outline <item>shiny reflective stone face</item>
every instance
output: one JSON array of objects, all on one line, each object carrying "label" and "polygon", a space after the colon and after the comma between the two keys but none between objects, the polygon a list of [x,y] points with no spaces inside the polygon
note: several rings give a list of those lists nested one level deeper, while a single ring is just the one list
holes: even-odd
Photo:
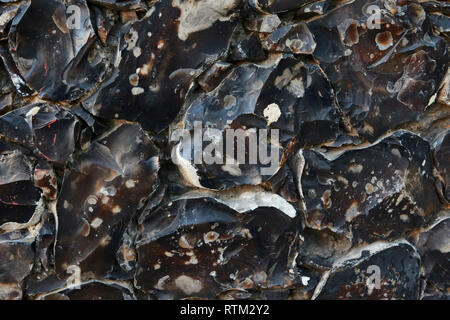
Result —
[{"label": "shiny reflective stone face", "polygon": [[449,56],[450,6],[446,1],[332,0],[0,0],[0,299],[76,300],[215,299],[412,299],[449,299],[450,289],[450,85]]}]

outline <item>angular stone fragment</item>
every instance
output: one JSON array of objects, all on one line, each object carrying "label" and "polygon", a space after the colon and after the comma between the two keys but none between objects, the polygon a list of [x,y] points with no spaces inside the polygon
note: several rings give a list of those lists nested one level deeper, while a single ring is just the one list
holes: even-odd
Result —
[{"label": "angular stone fragment", "polygon": [[247,19],[245,23],[245,26],[248,30],[263,33],[271,33],[281,24],[281,20],[279,18],[276,14],[267,14],[269,15],[264,15],[252,16]]},{"label": "angular stone fragment", "polygon": [[43,107],[34,107],[39,108],[37,112],[32,118],[32,123],[35,140],[35,142],[40,153],[49,161],[62,162],[67,161],[74,151],[75,149],[76,140],[79,134],[80,126],[78,119],[72,114],[62,109],[61,108]]},{"label": "angular stone fragment", "polygon": [[73,114],[61,107],[42,104],[34,104],[9,112],[0,118],[0,133],[15,142],[28,147],[31,151],[36,149],[40,156],[46,160],[52,162],[63,163],[67,161],[75,150],[75,146],[78,138],[80,128],[80,124],[77,118]]},{"label": "angular stone fragment", "polygon": [[82,276],[88,278],[94,276],[107,276],[117,264],[115,255],[122,235],[128,223],[136,214],[158,183],[157,173],[159,169],[158,151],[146,134],[137,125],[123,124],[113,129],[91,145],[86,151],[76,156],[71,164],[71,168],[66,171],[57,205],[57,209],[59,224],[55,260],[56,269],[58,276],[63,277],[68,268],[73,265],[79,266]]},{"label": "angular stone fragment", "polygon": [[12,241],[14,240],[6,241],[0,241],[0,300],[20,300],[22,297],[22,280],[30,274],[34,259],[34,253],[32,247],[33,240],[26,240],[24,241]]},{"label": "angular stone fragment", "polygon": [[225,289],[241,289],[246,290],[276,286],[289,286],[293,280],[288,271],[295,244],[297,229],[296,221],[275,208],[261,207],[244,213],[240,213],[210,198],[201,198],[176,201],[155,211],[147,220],[141,228],[141,234],[137,242],[138,266],[135,278],[135,286],[144,292],[157,291],[160,298],[203,297],[213,298]]},{"label": "angular stone fragment", "polygon": [[14,91],[14,86],[11,80],[7,71],[3,66],[3,64],[0,64],[0,93],[2,96],[11,92]]},{"label": "angular stone fragment", "polygon": [[[277,119],[267,119],[272,128],[279,128],[282,134],[289,136],[295,135],[295,142],[301,147],[326,144],[346,134],[343,122],[339,115],[339,110],[334,98],[334,90],[323,71],[319,66],[307,60],[305,61],[287,55],[276,67],[266,80],[257,101],[255,114],[261,115],[267,118],[267,113],[271,106],[280,108],[281,114]],[[282,142],[286,138],[282,136]]]},{"label": "angular stone fragment", "polygon": [[[54,274],[54,249],[56,234],[57,217],[54,209],[56,202],[51,202],[44,211],[39,222],[34,228],[38,229],[39,232],[35,239],[35,259],[33,269],[33,275],[27,279],[27,286],[26,290],[28,290],[29,285],[29,281],[36,277],[40,280],[47,277],[48,274]],[[51,289],[47,290],[51,292]]]},{"label": "angular stone fragment", "polygon": [[[42,98],[56,101],[77,99],[84,93],[92,89],[102,78],[104,70],[104,63],[94,47],[96,38],[91,25],[89,10],[84,0],[74,0],[63,2],[59,0],[38,0],[32,2],[15,17],[9,34],[10,48],[15,62],[21,74],[29,86],[38,92]],[[34,21],[42,21],[37,26]]]},{"label": "angular stone fragment", "polygon": [[239,61],[261,61],[266,58],[266,54],[264,51],[259,37],[253,34],[241,39],[235,43],[231,44],[230,52],[228,56],[228,61],[236,62]]},{"label": "angular stone fragment", "polygon": [[209,92],[216,88],[223,79],[227,76],[228,72],[232,70],[232,64],[227,62],[219,61],[215,63],[201,75],[199,76],[197,81],[201,87],[205,92]]},{"label": "angular stone fragment", "polygon": [[444,298],[449,293],[450,287],[450,219],[446,218],[441,220],[432,227],[431,230],[421,234],[418,245],[422,257],[424,274],[427,284],[425,294],[428,295],[437,293],[440,298]]},{"label": "angular stone fragment", "polygon": [[372,146],[345,152],[332,161],[328,161],[318,153],[308,150],[302,151],[305,161],[303,174],[301,176],[301,185],[307,208],[307,222],[310,227],[320,230],[325,228],[345,234],[355,242],[395,238],[424,225],[441,206],[434,188],[434,179],[432,173],[431,153],[428,144],[416,135],[400,131]]},{"label": "angular stone fragment", "polygon": [[390,300],[418,300],[420,291],[420,256],[414,247],[406,241],[397,241],[399,242],[387,243],[381,242],[353,251],[334,264],[332,269],[323,276],[317,287],[313,299],[365,300],[375,299]]},{"label": "angular stone fragment", "polygon": [[120,41],[113,74],[84,106],[97,117],[112,119],[116,118],[139,122],[146,129],[158,131],[165,129],[178,113],[192,82],[203,70],[202,62],[215,60],[226,51],[231,34],[236,24],[231,13],[235,12],[241,2],[237,0],[219,1],[212,0],[194,1],[157,1],[143,19],[125,26]]}]

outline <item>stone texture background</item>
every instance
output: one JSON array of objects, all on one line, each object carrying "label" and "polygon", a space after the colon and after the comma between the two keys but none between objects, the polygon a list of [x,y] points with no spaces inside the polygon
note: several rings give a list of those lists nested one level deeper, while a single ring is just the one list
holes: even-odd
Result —
[{"label": "stone texture background", "polygon": [[[446,299],[450,293],[450,138],[449,59],[450,3],[443,1],[382,0],[378,1],[343,0],[0,0],[0,299]],[[279,134],[279,140],[264,144],[282,159],[272,176],[263,174],[264,164],[235,161],[230,165],[196,163],[179,150],[187,140],[175,134],[181,129],[193,134],[197,122],[210,140],[224,136],[227,129],[256,129]],[[253,144],[246,140],[246,161]]]}]

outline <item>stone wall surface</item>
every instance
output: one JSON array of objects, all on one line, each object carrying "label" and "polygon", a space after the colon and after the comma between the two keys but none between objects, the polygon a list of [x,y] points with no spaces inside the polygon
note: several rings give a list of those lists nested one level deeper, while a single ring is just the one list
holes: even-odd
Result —
[{"label": "stone wall surface", "polygon": [[142,299],[392,299],[450,299],[450,4],[446,1],[372,0],[0,0],[0,299],[76,300],[83,299],[129,300]]}]

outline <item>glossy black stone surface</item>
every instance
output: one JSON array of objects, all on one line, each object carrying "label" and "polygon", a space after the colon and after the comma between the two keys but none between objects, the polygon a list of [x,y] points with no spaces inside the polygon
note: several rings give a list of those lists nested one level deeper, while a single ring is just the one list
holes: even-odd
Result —
[{"label": "glossy black stone surface", "polygon": [[447,1],[377,0],[319,0],[0,0],[0,299],[74,300],[199,299],[415,299],[450,299],[450,86],[449,57],[450,7]]}]

